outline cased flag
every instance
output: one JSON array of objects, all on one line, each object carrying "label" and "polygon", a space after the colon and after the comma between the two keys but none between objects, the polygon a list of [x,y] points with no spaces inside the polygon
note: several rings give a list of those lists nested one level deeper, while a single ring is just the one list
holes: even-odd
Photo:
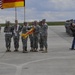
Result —
[{"label": "cased flag", "polygon": [[5,8],[12,8],[17,7],[21,7],[25,6],[25,0],[3,0],[2,7]]},{"label": "cased flag", "polygon": [[31,34],[33,33],[35,29],[33,28],[31,29],[26,33],[24,34],[25,33],[21,34],[21,37],[26,38]]}]

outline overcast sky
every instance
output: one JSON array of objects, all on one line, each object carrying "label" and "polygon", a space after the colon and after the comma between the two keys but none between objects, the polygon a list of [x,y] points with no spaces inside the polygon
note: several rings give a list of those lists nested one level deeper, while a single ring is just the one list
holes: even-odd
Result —
[{"label": "overcast sky", "polygon": [[[58,20],[63,21],[64,21],[68,19],[75,19],[75,0],[24,0],[26,1],[25,4],[26,4],[25,9],[25,20],[27,21],[31,21],[38,20],[38,21],[45,18],[47,21],[60,21]],[[3,23],[7,20],[11,21],[9,22],[14,22],[15,18],[15,9],[13,8],[9,8],[11,9],[6,9],[0,10],[0,22],[2,23],[3,21]],[[19,22],[23,22],[24,20],[24,9],[22,6],[21,8],[17,8],[17,18]]]}]

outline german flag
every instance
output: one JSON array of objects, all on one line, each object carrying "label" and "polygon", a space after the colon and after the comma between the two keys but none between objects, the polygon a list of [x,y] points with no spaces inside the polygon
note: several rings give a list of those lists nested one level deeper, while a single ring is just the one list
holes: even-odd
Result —
[{"label": "german flag", "polygon": [[3,0],[2,4],[2,8],[9,8],[20,7],[24,7],[25,5],[25,0]]}]

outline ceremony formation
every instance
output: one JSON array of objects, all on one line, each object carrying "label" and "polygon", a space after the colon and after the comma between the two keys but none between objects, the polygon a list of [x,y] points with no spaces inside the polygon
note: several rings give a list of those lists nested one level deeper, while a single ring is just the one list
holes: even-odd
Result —
[{"label": "ceremony formation", "polygon": [[40,48],[39,46],[40,50],[39,51],[43,51],[43,53],[47,53],[47,46],[48,48],[47,42],[47,38],[48,34],[47,29],[48,31],[48,26],[45,19],[41,20],[43,21],[38,22],[36,21],[32,22],[31,26],[30,24],[29,26],[27,22],[24,22],[22,26],[18,24],[18,22],[19,21],[15,20],[15,25],[11,26],[9,21],[7,21],[4,28],[5,38],[6,50],[7,48],[6,52],[11,52],[11,38],[13,38],[14,44],[14,50],[15,48],[14,52],[18,52],[19,50],[19,45],[20,35],[21,37],[22,42],[23,48],[22,46],[23,52],[23,53],[27,53],[28,52],[27,49],[27,43],[29,38],[30,40],[30,48],[31,46],[30,52],[38,52],[38,45],[39,43]]},{"label": "ceremony formation", "polygon": [[[14,52],[18,52],[19,50],[19,40],[21,39],[23,47],[22,46],[23,52],[23,53],[27,53],[28,52],[27,49],[27,44],[29,38],[30,40],[30,45],[31,47],[30,52],[37,52],[38,50],[38,43],[40,47],[39,46],[40,50],[38,51],[44,51],[42,52],[47,53],[47,34],[48,26],[44,18],[43,20],[39,22],[35,21],[31,23],[33,24],[29,25],[28,24],[25,20],[25,0],[0,0],[0,8],[2,9],[11,8],[15,8],[15,23],[12,27],[10,24],[10,21],[6,21],[5,28],[4,26],[5,40],[6,52],[11,52],[11,38],[13,38],[14,46],[14,50],[15,48]],[[23,15],[24,19],[24,22],[22,26],[18,24],[17,13],[17,7],[24,7],[24,17]]]}]

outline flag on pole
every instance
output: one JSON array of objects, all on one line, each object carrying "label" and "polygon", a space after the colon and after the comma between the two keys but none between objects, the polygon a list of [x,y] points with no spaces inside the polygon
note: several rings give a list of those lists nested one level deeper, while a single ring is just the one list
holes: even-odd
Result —
[{"label": "flag on pole", "polygon": [[3,0],[2,7],[5,8],[12,8],[17,7],[21,7],[25,6],[25,0]]},{"label": "flag on pole", "polygon": [[0,0],[0,9],[2,9],[2,0]]},{"label": "flag on pole", "polygon": [[25,33],[21,34],[21,37],[26,38],[31,34],[34,32],[34,28],[33,28],[28,31],[28,32],[24,34]]}]

